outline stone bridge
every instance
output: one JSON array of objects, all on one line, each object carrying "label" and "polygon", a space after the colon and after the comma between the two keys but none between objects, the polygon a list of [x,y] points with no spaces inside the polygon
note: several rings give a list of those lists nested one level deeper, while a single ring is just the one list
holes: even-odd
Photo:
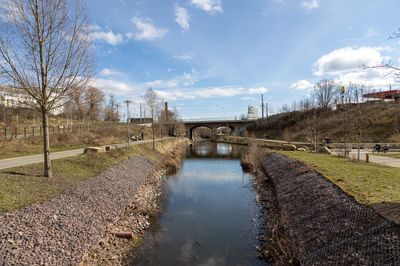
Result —
[{"label": "stone bridge", "polygon": [[199,127],[203,127],[210,128],[214,134],[215,132],[216,134],[217,129],[223,127],[227,127],[231,129],[231,132],[236,132],[236,131],[246,127],[255,121],[253,120],[224,120],[220,119],[212,120],[201,119],[197,120],[183,120],[186,130],[186,136],[188,136],[191,140],[192,138],[193,130]]}]

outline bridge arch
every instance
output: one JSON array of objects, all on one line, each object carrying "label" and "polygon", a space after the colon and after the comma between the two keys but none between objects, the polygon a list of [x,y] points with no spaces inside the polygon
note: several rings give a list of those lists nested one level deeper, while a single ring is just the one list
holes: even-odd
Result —
[{"label": "bridge arch", "polygon": [[195,130],[197,128],[204,127],[210,129],[212,132],[214,129],[215,128],[209,125],[201,124],[197,124],[199,125],[195,125],[189,128],[189,138],[192,139],[193,139],[193,130]]},{"label": "bridge arch", "polygon": [[230,131],[231,134],[236,131],[236,128],[234,126],[227,124],[226,125],[222,125],[216,126],[215,130],[216,129],[217,130],[221,128],[228,128],[232,131]]}]

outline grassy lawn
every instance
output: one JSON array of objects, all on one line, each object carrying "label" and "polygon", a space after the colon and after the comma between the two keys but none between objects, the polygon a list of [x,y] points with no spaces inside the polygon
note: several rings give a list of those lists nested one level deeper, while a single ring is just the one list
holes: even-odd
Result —
[{"label": "grassy lawn", "polygon": [[94,154],[85,154],[52,161],[53,171],[54,178],[50,179],[42,176],[43,170],[43,164],[41,163],[6,169],[0,171],[0,213],[16,210],[32,204],[47,201],[71,187],[76,185],[86,179],[93,177],[106,169],[118,164],[131,157],[140,155],[145,156],[159,163],[165,159],[165,154],[174,148],[177,140],[173,139],[164,140],[162,146],[158,143],[158,150],[152,151],[152,143],[147,143],[126,148],[116,149],[106,153]]},{"label": "grassy lawn", "polygon": [[389,152],[387,153],[371,153],[371,155],[382,156],[394,158],[400,159],[400,153],[398,152],[392,152],[394,153]]},{"label": "grassy lawn", "polygon": [[[92,131],[93,132],[85,132],[81,134],[60,134],[50,135],[50,140],[51,152],[63,151],[82,148],[90,146],[98,146],[121,143],[127,140],[127,129],[123,127],[118,127],[114,128],[104,128]],[[5,140],[0,140],[0,160],[10,158],[44,153],[43,152],[42,136],[36,136],[23,139],[25,138],[3,141]],[[151,139],[151,129],[147,127],[132,125],[131,130],[131,135],[140,135],[143,131],[146,139]]]},{"label": "grassy lawn", "polygon": [[312,167],[342,188],[343,190],[352,195],[361,203],[370,204],[384,202],[400,202],[400,168],[398,168],[371,163],[367,165],[365,162],[357,163],[347,159],[335,157],[323,154],[318,154],[294,151],[293,152],[283,151],[281,153],[289,157],[297,159],[304,162]]}]

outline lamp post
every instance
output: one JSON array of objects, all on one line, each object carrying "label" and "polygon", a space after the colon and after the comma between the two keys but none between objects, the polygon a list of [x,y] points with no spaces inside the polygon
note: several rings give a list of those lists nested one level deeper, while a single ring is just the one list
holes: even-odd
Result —
[{"label": "lamp post", "polygon": [[128,100],[125,100],[127,101],[123,101],[126,103],[127,107],[127,125],[128,129],[127,127],[128,137],[128,146],[130,146],[130,119],[129,108],[129,104],[132,102]]}]

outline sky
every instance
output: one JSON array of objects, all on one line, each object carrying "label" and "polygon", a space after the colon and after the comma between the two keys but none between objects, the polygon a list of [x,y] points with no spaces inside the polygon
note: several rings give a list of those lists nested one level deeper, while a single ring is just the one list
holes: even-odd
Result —
[{"label": "sky", "polygon": [[122,105],[124,100],[131,100],[131,116],[139,117],[139,105],[147,88],[152,87],[163,100],[168,102],[170,108],[176,108],[182,118],[234,118],[246,113],[249,104],[260,107],[262,93],[271,113],[277,113],[283,105],[306,97],[312,93],[314,85],[323,78],[333,79],[343,83],[358,82],[381,91],[398,86],[393,76],[384,69],[364,68],[385,63],[400,65],[400,39],[389,39],[400,27],[398,16],[400,2],[396,0],[177,0],[87,0],[94,31],[96,62],[96,74],[93,80],[93,85],[103,90],[106,95],[113,94]]}]

